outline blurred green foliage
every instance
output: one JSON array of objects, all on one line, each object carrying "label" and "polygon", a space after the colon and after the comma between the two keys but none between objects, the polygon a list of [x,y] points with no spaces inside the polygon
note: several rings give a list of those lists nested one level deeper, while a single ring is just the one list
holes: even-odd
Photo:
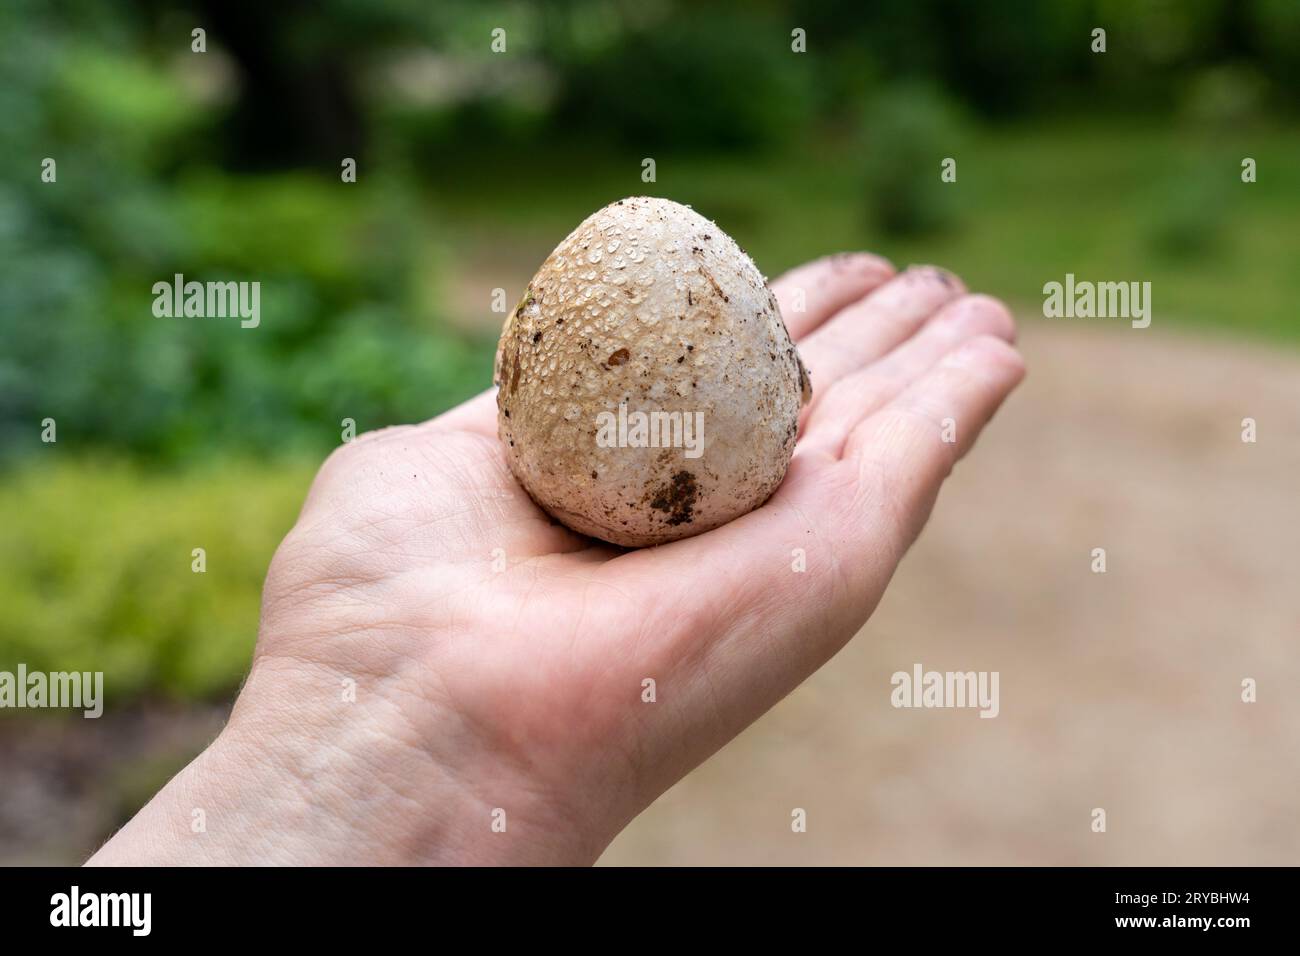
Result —
[{"label": "blurred green foliage", "polygon": [[707,7],[691,15],[639,24],[589,52],[577,51],[565,65],[563,92],[557,107],[558,122],[584,136],[591,130],[642,150],[644,155],[687,143],[696,150],[752,148],[777,144],[805,130],[817,104],[811,59],[791,53],[788,23],[765,12],[738,18]]},{"label": "blurred green foliage", "polygon": [[[235,686],[245,673],[256,633],[261,585],[270,556],[295,519],[311,473],[310,467],[282,465],[276,468],[236,461],[176,474],[105,459],[62,459],[51,463],[31,461],[9,474],[0,488],[0,512],[6,516],[5,534],[0,537],[0,606],[0,646],[5,670],[22,661],[32,670],[105,671],[105,692],[112,706],[146,689],[181,696],[219,694]],[[192,571],[194,548],[205,550],[206,572]]]},{"label": "blurred green foliage", "polygon": [[1190,161],[1184,160],[1173,167],[1157,192],[1156,208],[1151,217],[1150,241],[1153,252],[1178,260],[1202,260],[1216,252],[1222,252],[1227,246],[1227,231],[1230,220],[1232,184],[1218,165],[1198,157]]},{"label": "blurred green foliage", "polygon": [[[72,30],[46,35],[47,58],[35,62],[5,49],[5,68],[43,108],[0,130],[6,177],[0,187],[0,259],[5,262],[0,311],[6,349],[0,357],[0,457],[13,459],[40,447],[33,423],[52,416],[68,446],[111,448],[178,462],[224,447],[260,452],[321,451],[337,441],[341,418],[352,417],[361,428],[426,417],[475,390],[490,367],[490,341],[447,335],[425,301],[429,287],[422,274],[437,267],[438,247],[408,215],[414,201],[407,180],[379,177],[351,186],[310,173],[289,171],[235,176],[189,157],[189,137],[200,136],[200,105],[165,67],[141,55],[86,48]],[[260,281],[263,317],[257,330],[244,330],[232,319],[158,319],[152,315],[152,285],[179,273],[189,280]],[[34,172],[46,155],[56,159],[58,182],[44,184]]]},{"label": "blurred green foliage", "polygon": [[884,233],[905,236],[935,232],[952,222],[957,189],[937,187],[941,160],[961,155],[961,127],[951,105],[942,95],[926,87],[916,86],[889,91],[870,106],[864,125],[867,189],[872,224]]},{"label": "blurred green foliage", "polygon": [[[737,237],[769,274],[836,248],[872,248],[902,263],[937,260],[1013,303],[1038,303],[1045,279],[1065,275],[1153,281],[1163,321],[1186,321],[1300,340],[1297,220],[1300,216],[1300,137],[1294,132],[1300,76],[1300,5],[1290,0],[1009,0],[993,4],[912,0],[763,0],[744,4],[650,0],[284,2],[12,0],[0,6],[0,501],[11,520],[0,548],[0,665],[108,669],[113,692],[219,693],[234,686],[248,658],[262,573],[305,485],[306,465],[338,442],[345,417],[361,430],[429,417],[488,385],[498,315],[489,306],[498,287],[512,303],[541,259],[585,214],[621,196],[648,191],[692,204]],[[179,272],[188,280],[260,281],[262,321],[154,318],[152,285]],[[189,574],[188,553],[208,547],[209,573]],[[1259,160],[1259,183],[1239,182],[1242,156]],[[939,182],[940,161],[958,159],[958,184]],[[340,181],[342,157],[358,159],[357,183]],[[57,420],[58,444],[41,444],[40,422]],[[208,53],[190,52],[194,27],[207,29]],[[1096,26],[1107,29],[1107,53],[1089,51]],[[45,157],[57,160],[57,183],[40,181]],[[642,158],[656,159],[657,182],[641,181]],[[792,29],[806,30],[807,53],[792,52]],[[495,28],[506,29],[506,53],[490,49]]]}]

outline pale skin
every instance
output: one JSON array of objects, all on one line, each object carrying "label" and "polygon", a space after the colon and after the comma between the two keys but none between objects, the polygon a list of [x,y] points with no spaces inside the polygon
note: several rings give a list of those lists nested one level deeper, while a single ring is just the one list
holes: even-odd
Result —
[{"label": "pale skin", "polygon": [[[772,283],[785,320],[814,379],[787,478],[766,505],[718,529],[653,549],[627,551],[574,534],[539,510],[510,474],[497,438],[495,397],[488,392],[426,423],[374,431],[338,449],[323,466],[266,576],[259,636],[250,673],[224,732],[91,859],[90,864],[590,864],[638,813],[817,670],[862,627],[931,512],[941,484],[1024,374],[1010,311],[991,297],[968,294],[955,276],[926,266],[900,272],[869,254],[845,254],[803,265]],[[795,548],[806,553],[806,572],[793,571]],[[646,702],[645,680],[654,680],[655,702]]]}]

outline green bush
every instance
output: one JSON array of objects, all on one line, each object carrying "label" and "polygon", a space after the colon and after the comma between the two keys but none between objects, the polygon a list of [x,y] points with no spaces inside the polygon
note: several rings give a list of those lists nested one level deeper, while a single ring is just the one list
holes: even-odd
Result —
[{"label": "green bush", "polygon": [[961,125],[954,108],[938,93],[922,86],[904,86],[880,95],[867,111],[864,123],[866,159],[867,200],[871,222],[887,234],[901,236],[933,233],[951,224],[954,218],[957,184],[940,181],[942,160],[959,155]]},{"label": "green bush", "polygon": [[817,92],[809,56],[792,52],[789,23],[761,15],[739,18],[702,8],[626,31],[606,46],[576,54],[571,62],[562,64],[565,83],[559,106],[562,123],[570,128],[616,138],[641,150],[640,156],[654,155],[653,150],[701,150],[767,146],[800,136],[812,121]]},{"label": "green bush", "polygon": [[[444,238],[431,236],[409,178],[365,172],[354,185],[304,170],[235,175],[207,164],[222,111],[205,107],[182,81],[186,59],[87,44],[67,23],[61,30],[38,19],[31,24],[29,45],[42,51],[38,57],[11,45],[0,50],[0,105],[12,106],[12,121],[0,125],[0,369],[0,465],[41,453],[40,422],[52,417],[68,445],[179,463],[201,454],[322,452],[336,441],[341,418],[353,418],[361,429],[429,417],[489,384],[492,342],[450,331],[427,292],[443,261]],[[166,319],[153,316],[153,284],[181,273],[186,280],[260,282],[261,325],[245,330],[233,319]],[[39,160],[57,158],[57,181],[41,182]]]},{"label": "green bush", "polygon": [[1183,161],[1170,171],[1153,196],[1155,207],[1148,220],[1147,239],[1151,250],[1173,260],[1200,260],[1225,248],[1232,199],[1231,192],[1235,182],[1233,165],[1195,158]]},{"label": "green bush", "polygon": [[[144,693],[192,697],[225,694],[237,687],[248,666],[258,626],[261,587],[272,554],[296,517],[312,472],[311,466],[226,463],[213,469],[161,474],[123,463],[85,458],[53,461],[63,455],[57,444],[46,446],[49,463],[34,462],[7,474],[0,488],[0,509],[6,525],[0,548],[0,669],[13,670],[20,661],[36,671],[103,671],[106,706],[113,707]],[[194,548],[205,549],[206,573],[192,571]]]}]

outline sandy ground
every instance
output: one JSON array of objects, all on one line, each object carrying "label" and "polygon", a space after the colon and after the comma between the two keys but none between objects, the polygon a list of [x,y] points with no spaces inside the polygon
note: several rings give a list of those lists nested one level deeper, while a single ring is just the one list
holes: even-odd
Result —
[{"label": "sandy ground", "polygon": [[224,704],[153,704],[120,711],[106,710],[99,719],[67,718],[63,715],[13,718],[0,722],[0,865],[79,865],[218,734],[230,709]]},{"label": "sandy ground", "polygon": [[[606,864],[1299,864],[1300,849],[1300,354],[1105,322],[1032,323],[1021,337],[1031,376],[950,481],[927,530],[904,563],[876,616],[839,656],[768,715],[653,805],[605,853]],[[982,720],[971,710],[893,709],[890,676],[919,662],[929,669],[999,671],[1001,714]],[[1243,678],[1258,681],[1258,703],[1241,702]],[[1259,423],[1256,444],[1240,441],[1245,416]],[[1092,548],[1106,548],[1107,573],[1092,573]],[[792,809],[806,810],[807,832],[792,833]],[[1106,811],[1106,833],[1092,832],[1094,807]]]},{"label": "sandy ground", "polygon": [[[603,856],[606,864],[1300,864],[1300,400],[1300,352],[1169,333],[1157,319],[1146,331],[1103,320],[1030,324],[1022,336],[1031,376],[951,479],[927,528],[868,627],[827,667],[640,817]],[[224,709],[210,706],[179,713],[105,715],[94,735],[63,733],[54,722],[0,735],[0,862],[77,862],[217,731]],[[890,707],[890,675],[918,663],[939,671],[999,671],[1000,715],[982,720],[971,710],[901,710]],[[1241,419],[1258,422],[1258,443],[1241,443]],[[1242,679],[1258,681],[1258,703],[1241,702]],[[1092,548],[1106,548],[1108,572],[1092,573]],[[792,809],[807,811],[807,833],[791,832]],[[1106,833],[1092,833],[1093,808],[1106,810]]]}]

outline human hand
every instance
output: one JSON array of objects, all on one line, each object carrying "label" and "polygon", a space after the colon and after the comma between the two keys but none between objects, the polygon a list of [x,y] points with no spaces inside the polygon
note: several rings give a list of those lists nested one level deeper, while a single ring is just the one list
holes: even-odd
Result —
[{"label": "human hand", "polygon": [[[652,549],[628,551],[574,534],[539,510],[510,474],[497,439],[495,399],[490,391],[425,424],[384,429],[344,445],[324,464],[267,575],[259,637],[250,675],[223,734],[93,858],[91,863],[589,863],[648,804],[786,695],[841,648],[874,610],[900,560],[928,518],[941,484],[1024,373],[1007,308],[932,267],[900,273],[873,256],[847,253],[801,266],[772,284],[785,320],[814,379],[793,460],[783,484],[764,506],[715,530]],[[806,553],[806,572],[792,570],[795,548]],[[206,833],[192,832],[196,809],[204,810]],[[955,441],[943,441],[945,418],[955,423]],[[642,699],[646,679],[654,680],[654,702]]]}]

